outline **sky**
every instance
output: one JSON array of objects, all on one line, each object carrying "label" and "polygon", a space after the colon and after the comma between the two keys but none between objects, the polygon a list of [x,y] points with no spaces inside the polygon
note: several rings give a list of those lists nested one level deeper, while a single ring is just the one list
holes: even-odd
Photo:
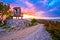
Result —
[{"label": "sky", "polygon": [[[16,7],[21,7],[22,12],[29,14],[33,15],[37,15],[41,17],[43,16],[44,17],[60,17],[60,0],[0,0],[0,1],[11,5],[11,10],[12,8],[18,6]],[[28,13],[28,12],[29,12],[30,13]]]}]

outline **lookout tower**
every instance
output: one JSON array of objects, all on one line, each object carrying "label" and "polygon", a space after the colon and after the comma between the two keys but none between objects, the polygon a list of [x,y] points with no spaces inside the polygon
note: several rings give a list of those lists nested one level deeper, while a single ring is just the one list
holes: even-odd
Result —
[{"label": "lookout tower", "polygon": [[15,19],[22,19],[23,18],[23,14],[21,12],[21,8],[19,7],[15,7],[13,8],[14,14],[13,16],[17,18]]}]

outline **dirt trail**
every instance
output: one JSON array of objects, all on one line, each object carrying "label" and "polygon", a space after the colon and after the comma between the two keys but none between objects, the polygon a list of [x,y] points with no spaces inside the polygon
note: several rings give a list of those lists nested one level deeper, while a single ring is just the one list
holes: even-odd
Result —
[{"label": "dirt trail", "polygon": [[[44,31],[44,27],[43,26],[42,28],[43,24],[40,24],[32,27],[26,28],[25,29],[14,32],[11,32],[3,36],[2,36],[0,40],[16,40],[20,40],[26,37],[27,37],[34,32],[39,29],[41,30],[41,34],[43,29]],[[43,35],[43,34],[42,33],[42,35]],[[17,39],[17,38],[18,38],[19,39]]]}]

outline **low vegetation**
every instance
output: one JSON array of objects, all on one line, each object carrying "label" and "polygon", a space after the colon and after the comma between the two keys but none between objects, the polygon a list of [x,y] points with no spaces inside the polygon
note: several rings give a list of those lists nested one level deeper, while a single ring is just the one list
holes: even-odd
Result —
[{"label": "low vegetation", "polygon": [[60,22],[56,22],[50,21],[45,23],[46,29],[52,36],[52,40],[60,40]]},{"label": "low vegetation", "polygon": [[11,28],[6,24],[1,24],[0,27],[2,27],[4,29]]}]

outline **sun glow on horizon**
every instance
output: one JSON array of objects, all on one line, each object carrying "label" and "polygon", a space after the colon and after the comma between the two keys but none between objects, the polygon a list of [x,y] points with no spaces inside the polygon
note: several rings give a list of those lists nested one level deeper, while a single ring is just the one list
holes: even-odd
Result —
[{"label": "sun glow on horizon", "polygon": [[36,18],[34,19],[39,19],[39,17],[38,16],[30,15],[24,14],[23,17],[23,19],[31,19]]}]

